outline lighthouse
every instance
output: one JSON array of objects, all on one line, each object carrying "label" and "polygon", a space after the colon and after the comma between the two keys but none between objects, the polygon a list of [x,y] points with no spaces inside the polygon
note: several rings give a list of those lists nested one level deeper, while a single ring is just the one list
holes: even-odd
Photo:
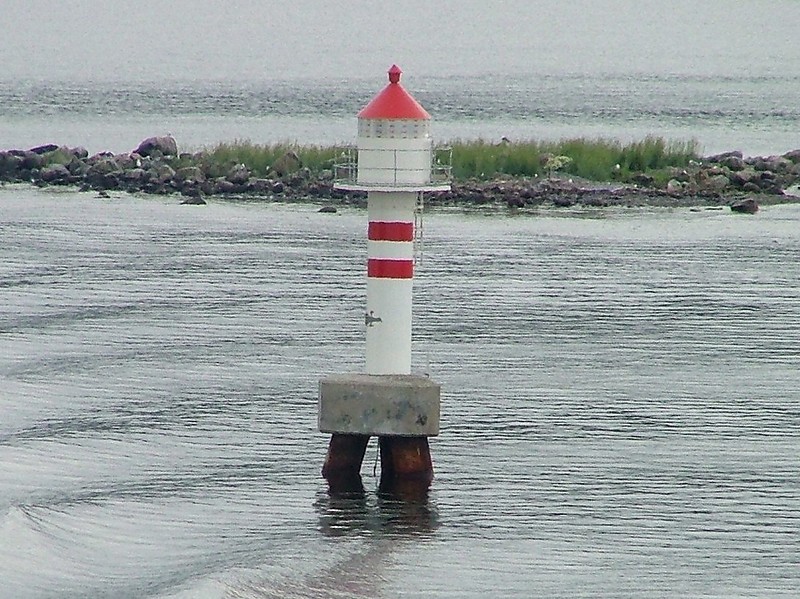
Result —
[{"label": "lighthouse", "polygon": [[429,483],[434,475],[427,438],[439,433],[440,387],[428,377],[411,374],[413,269],[416,216],[425,192],[450,190],[449,165],[434,164],[433,142],[430,133],[431,116],[400,83],[402,71],[394,64],[388,71],[389,82],[358,114],[357,162],[340,165],[345,176],[336,180],[336,189],[367,192],[367,215],[366,304],[364,314],[366,345],[364,373],[335,375],[321,379],[319,391],[319,430],[332,435],[322,474],[330,481],[358,480],[362,460],[370,436],[378,436],[381,456],[381,487],[412,480]]}]

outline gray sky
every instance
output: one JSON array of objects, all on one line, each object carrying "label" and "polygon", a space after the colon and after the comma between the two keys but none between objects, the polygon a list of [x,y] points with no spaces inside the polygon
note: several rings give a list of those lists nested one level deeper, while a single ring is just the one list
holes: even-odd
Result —
[{"label": "gray sky", "polygon": [[800,22],[800,2],[793,0],[679,0],[667,1],[581,0],[569,2],[534,0],[399,0],[391,3],[372,0],[244,0],[212,3],[175,0],[157,2],[0,0],[0,78],[75,79],[234,79],[314,77],[369,77],[396,61],[405,71],[425,75],[500,73],[636,72],[737,74],[745,68],[766,74],[800,75],[797,26]]}]

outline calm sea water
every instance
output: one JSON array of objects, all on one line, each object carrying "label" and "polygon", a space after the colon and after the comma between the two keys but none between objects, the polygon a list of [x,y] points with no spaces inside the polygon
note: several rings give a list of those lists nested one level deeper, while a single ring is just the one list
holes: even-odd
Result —
[{"label": "calm sea water", "polygon": [[[408,86],[433,116],[433,134],[437,140],[480,138],[497,142],[504,136],[515,140],[603,137],[635,142],[651,134],[678,141],[696,140],[700,150],[708,154],[739,148],[748,155],[772,155],[800,148],[800,109],[796,101],[800,85],[800,76],[788,79],[782,76],[614,76],[585,74],[570,76],[488,76],[418,79]],[[49,142],[83,145],[93,151],[129,151],[147,136],[172,132],[184,150],[199,149],[223,141],[250,140],[257,143],[296,142],[303,144],[353,143],[355,136],[355,114],[386,84],[383,69],[372,80],[212,82],[168,83],[0,82],[0,104],[6,116],[0,127],[0,142],[9,147],[28,147]]]},{"label": "calm sea water", "polygon": [[[769,206],[753,217],[683,210],[546,211],[526,216],[438,211],[426,215],[425,252],[416,287],[414,366],[443,384],[442,435],[432,441],[436,477],[426,504],[397,504],[376,496],[375,445],[364,460],[364,497],[332,498],[319,474],[328,439],[316,431],[316,385],[320,376],[363,369],[364,212],[316,213],[316,207],[216,200],[202,208],[179,206],[174,198],[116,197],[0,186],[0,598],[505,597],[796,597],[800,591],[800,293],[800,206]],[[10,0],[0,13],[0,150],[53,142],[115,152],[131,150],[144,137],[171,131],[184,151],[234,140],[328,144],[354,140],[356,112],[384,85],[387,66],[400,63],[407,88],[431,111],[436,139],[588,137],[696,139],[705,153],[738,149],[753,156],[800,148],[800,54],[796,50],[800,3],[789,0],[557,3],[532,0],[495,3],[406,0],[399,5],[343,0],[336,5],[300,0],[282,8],[256,0],[202,6],[184,0],[136,5],[55,3],[44,12],[33,3]]]},{"label": "calm sea water", "polygon": [[373,470],[377,450],[371,444],[363,467],[366,495],[348,500],[331,499],[319,474],[328,438],[316,431],[316,386],[319,376],[362,369],[365,213],[352,208],[331,216],[308,206],[215,200],[203,208],[179,206],[174,198],[118,197],[6,187],[0,197],[0,598],[153,597],[520,597],[796,597],[800,587],[800,390],[797,385],[800,360],[800,206],[769,206],[752,218],[721,211],[655,210],[544,212],[524,217],[440,210],[426,215],[426,243],[415,289],[415,367],[444,385],[442,435],[431,442],[437,476],[426,505],[399,505],[378,498]]},{"label": "calm sea water", "polygon": [[500,3],[409,0],[377,5],[359,0],[340,0],[334,9],[325,3],[302,0],[280,7],[256,0],[198,8],[188,0],[175,0],[167,4],[52,5],[45,14],[30,2],[5,2],[0,40],[0,148],[29,147],[44,143],[83,145],[91,151],[131,151],[142,138],[171,131],[185,151],[243,138],[257,143],[290,142],[321,144],[354,141],[355,115],[385,84],[387,67],[396,62],[405,70],[404,83],[432,113],[436,139],[558,139],[566,137],[606,137],[629,141],[655,135],[682,141],[695,139],[705,154],[738,149],[749,155],[772,155],[800,148],[800,54],[796,50],[796,25],[800,20],[800,4],[793,0],[750,0],[746,2],[675,0],[667,4],[656,0],[559,3],[540,0],[508,0]]}]

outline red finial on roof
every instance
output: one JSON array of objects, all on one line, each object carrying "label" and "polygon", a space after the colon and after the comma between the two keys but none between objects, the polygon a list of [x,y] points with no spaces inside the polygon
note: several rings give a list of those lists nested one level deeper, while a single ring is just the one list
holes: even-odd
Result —
[{"label": "red finial on roof", "polygon": [[367,119],[398,119],[427,120],[431,117],[425,110],[403,87],[399,82],[402,71],[397,65],[392,65],[388,72],[390,83],[371,100],[369,104],[358,113],[358,118]]}]

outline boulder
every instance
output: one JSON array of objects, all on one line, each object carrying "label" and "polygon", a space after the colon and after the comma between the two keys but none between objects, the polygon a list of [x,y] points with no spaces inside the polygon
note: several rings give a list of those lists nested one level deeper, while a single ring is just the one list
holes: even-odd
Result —
[{"label": "boulder", "polygon": [[800,149],[798,149],[785,153],[782,157],[796,164],[800,164]]},{"label": "boulder", "polygon": [[286,153],[275,161],[270,169],[271,173],[277,176],[282,177],[298,171],[302,167],[302,163],[298,155],[293,151],[287,151]]},{"label": "boulder", "polygon": [[253,191],[260,194],[267,194],[271,191],[273,183],[272,179],[258,178],[251,178],[248,183],[249,188]]},{"label": "boulder", "polygon": [[707,178],[702,183],[702,188],[704,191],[721,192],[725,190],[730,184],[730,179],[726,176],[722,174],[718,174]]},{"label": "boulder", "polygon": [[723,175],[728,176],[732,170],[726,166],[720,164],[716,164],[704,169],[698,170],[698,176],[702,176],[711,177],[719,175]]},{"label": "boulder", "polygon": [[117,162],[113,156],[104,156],[95,160],[91,160],[87,172],[87,177],[90,177],[104,175],[121,171],[120,165]]},{"label": "boulder", "polygon": [[318,197],[327,196],[330,190],[330,185],[325,185],[315,182],[313,182],[308,184],[306,192],[309,196]]},{"label": "boulder", "polygon": [[139,167],[124,171],[121,177],[124,180],[134,187],[136,187],[148,181],[150,177],[149,172],[142,168],[137,168]]},{"label": "boulder", "polygon": [[731,211],[738,213],[755,214],[759,208],[758,204],[755,199],[751,198],[747,198],[733,203],[730,206]]},{"label": "boulder", "polygon": [[144,163],[143,159],[139,154],[133,153],[122,153],[115,155],[115,159],[122,169],[125,170],[136,168],[142,168]]},{"label": "boulder", "polygon": [[670,179],[680,183],[688,183],[692,179],[692,175],[685,169],[676,167],[669,168],[669,173]]},{"label": "boulder", "polygon": [[740,151],[732,151],[719,154],[713,155],[706,158],[706,161],[714,163],[718,163],[723,161],[732,157],[742,159],[744,154]]},{"label": "boulder", "polygon": [[654,185],[655,181],[654,177],[651,176],[644,173],[637,173],[630,178],[632,182],[645,187],[651,187]]},{"label": "boulder", "polygon": [[299,171],[289,177],[284,179],[288,187],[292,188],[292,191],[303,195],[307,186],[307,181]]},{"label": "boulder", "polygon": [[158,162],[151,165],[147,172],[149,175],[151,181],[158,185],[163,185],[171,181],[175,176],[175,171],[170,165]]},{"label": "boulder", "polygon": [[761,171],[769,171],[775,173],[783,172],[795,164],[788,159],[782,156],[770,156],[763,158],[756,158],[754,165],[756,170]]},{"label": "boulder", "polygon": [[84,178],[85,182],[93,188],[98,189],[115,189],[119,187],[120,179],[123,173],[116,161],[113,157],[105,157],[89,165]]},{"label": "boulder", "polygon": [[34,169],[39,169],[43,166],[45,161],[42,155],[29,151],[24,151],[22,157],[20,168],[22,170],[30,171]]},{"label": "boulder", "polygon": [[554,206],[559,207],[570,207],[575,204],[575,200],[567,196],[557,196],[552,199]]},{"label": "boulder", "polygon": [[57,184],[59,183],[63,184],[69,181],[71,174],[67,167],[61,164],[56,163],[43,167],[40,172],[39,176],[42,181],[53,184]]},{"label": "boulder", "polygon": [[94,189],[118,189],[120,186],[120,178],[123,173],[119,171],[95,177],[87,180]]},{"label": "boulder", "polygon": [[768,159],[768,170],[779,173],[785,173],[789,171],[795,166],[794,162],[782,156],[770,156]]},{"label": "boulder", "polygon": [[98,155],[90,157],[84,178],[85,183],[95,189],[117,189],[123,172],[113,155]]},{"label": "boulder", "polygon": [[769,170],[764,170],[760,172],[759,171],[757,179],[761,181],[766,181],[771,182],[776,179],[776,175],[773,171]]},{"label": "boulder", "polygon": [[87,162],[92,163],[97,162],[104,159],[115,158],[114,153],[107,151],[102,151],[104,152],[99,152],[87,158]]},{"label": "boulder", "polygon": [[214,182],[213,189],[213,194],[223,194],[234,193],[238,190],[238,186],[224,178],[219,178]]},{"label": "boulder", "polygon": [[717,163],[728,168],[733,171],[739,171],[745,168],[746,164],[744,160],[741,156],[732,155],[721,158]]},{"label": "boulder", "polygon": [[666,188],[666,192],[671,195],[680,195],[685,192],[686,187],[686,183],[673,178],[668,181]]},{"label": "boulder", "polygon": [[88,151],[85,147],[77,146],[79,147],[70,148],[69,150],[77,159],[84,160],[88,158]]},{"label": "boulder", "polygon": [[237,164],[230,169],[226,176],[227,181],[235,185],[245,185],[249,181],[250,175],[250,170],[243,164]]},{"label": "boulder", "polygon": [[0,152],[0,179],[13,180],[17,178],[22,164],[22,158],[10,152]]},{"label": "boulder", "polygon": [[175,181],[182,185],[196,186],[205,181],[205,177],[202,170],[196,166],[188,166],[177,169],[174,177]]},{"label": "boulder", "polygon": [[137,168],[142,168],[146,170],[156,164],[160,164],[162,161],[162,156],[154,157],[144,157],[135,152],[131,152],[129,155],[135,162]]},{"label": "boulder", "polygon": [[70,153],[68,148],[62,146],[52,151],[41,154],[43,167],[54,164],[68,165],[74,158],[72,154]]},{"label": "boulder", "polygon": [[88,171],[89,166],[83,161],[76,157],[73,157],[69,163],[65,165],[69,171],[71,175],[78,177],[83,177]]},{"label": "boulder", "polygon": [[759,179],[759,175],[754,169],[750,168],[745,169],[741,170],[731,173],[730,178],[731,182],[737,185],[742,186],[748,183]]},{"label": "boulder", "polygon": [[55,144],[45,144],[30,149],[29,151],[35,154],[39,154],[40,155],[55,151],[55,150],[59,149],[59,146]]},{"label": "boulder", "polygon": [[141,142],[134,152],[143,157],[155,155],[170,156],[177,156],[178,152],[176,140],[170,135],[147,138]]}]

